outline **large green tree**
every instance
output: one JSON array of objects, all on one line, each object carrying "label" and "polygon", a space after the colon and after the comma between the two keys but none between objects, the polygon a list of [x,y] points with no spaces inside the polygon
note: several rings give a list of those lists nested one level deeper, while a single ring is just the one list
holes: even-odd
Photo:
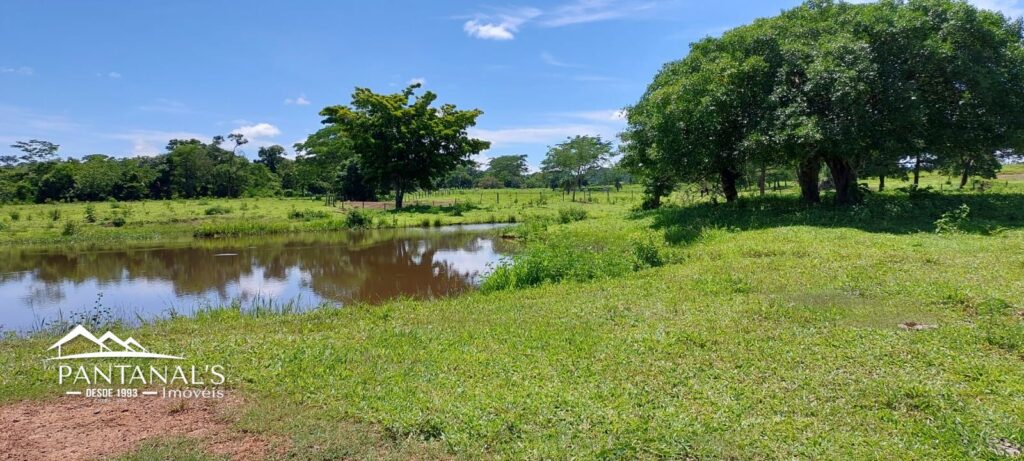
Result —
[{"label": "large green tree", "polygon": [[405,194],[416,189],[429,189],[458,167],[469,164],[470,157],[488,148],[488,142],[470,137],[467,132],[481,114],[480,110],[458,110],[452,103],[434,107],[437,95],[429,91],[417,94],[420,84],[413,84],[401,92],[393,94],[378,94],[366,88],[356,88],[350,104],[326,107],[320,113],[326,126],[299,147],[304,150],[326,149],[315,140],[325,139],[332,143],[349,142],[353,152],[357,153],[361,172],[369,183],[394,193],[396,208],[402,208]]},{"label": "large green tree", "polygon": [[528,171],[528,167],[525,155],[508,155],[496,157],[490,160],[486,173],[496,179],[502,186],[510,188],[516,188],[521,187],[525,175]]},{"label": "large green tree", "polygon": [[608,162],[615,154],[611,141],[603,141],[600,136],[578,135],[569,138],[565,141],[549,148],[546,157],[542,162],[542,170],[546,173],[566,176],[570,181],[568,185],[572,192],[572,200],[575,200],[576,191],[582,187],[587,174]]}]

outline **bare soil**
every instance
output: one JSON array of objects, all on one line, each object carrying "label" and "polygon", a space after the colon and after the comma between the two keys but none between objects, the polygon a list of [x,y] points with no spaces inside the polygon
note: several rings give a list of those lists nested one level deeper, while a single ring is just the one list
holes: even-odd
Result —
[{"label": "bare soil", "polygon": [[231,428],[231,412],[242,404],[236,398],[186,400],[169,398],[97,399],[78,397],[63,397],[47,401],[26,401],[0,407],[0,461],[56,460],[65,461],[99,459],[133,452],[142,442],[151,439],[191,438],[202,444],[208,452],[228,456],[233,460],[245,461],[263,459],[270,449],[267,439],[251,434],[243,434]]}]

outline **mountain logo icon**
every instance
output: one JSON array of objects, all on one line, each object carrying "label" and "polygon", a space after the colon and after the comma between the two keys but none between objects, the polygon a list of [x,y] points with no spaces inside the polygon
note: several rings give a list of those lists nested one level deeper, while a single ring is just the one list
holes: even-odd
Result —
[{"label": "mountain logo icon", "polygon": [[[164,359],[182,360],[184,357],[159,354],[150,352],[132,337],[123,340],[113,333],[108,331],[98,338],[82,325],[77,325],[66,335],[51,346],[48,350],[56,350],[58,354],[45,360],[65,360],[99,358],[141,358]],[[99,351],[67,355],[63,355],[62,346],[80,337],[98,346]]]}]

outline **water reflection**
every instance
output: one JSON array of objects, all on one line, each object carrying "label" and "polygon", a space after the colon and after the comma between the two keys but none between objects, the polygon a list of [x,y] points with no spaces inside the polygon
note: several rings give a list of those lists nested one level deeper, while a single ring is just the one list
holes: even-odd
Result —
[{"label": "water reflection", "polygon": [[0,326],[6,330],[23,330],[37,326],[39,322],[91,309],[102,293],[100,304],[124,318],[164,316],[171,309],[188,312],[198,306],[259,298],[283,302],[294,301],[306,307],[329,301],[343,304],[355,301],[375,302],[400,296],[433,297],[459,293],[474,286],[500,256],[508,251],[503,240],[483,231],[492,226],[467,226],[450,228],[386,230],[193,242],[177,246],[82,250],[12,249],[0,252]]}]

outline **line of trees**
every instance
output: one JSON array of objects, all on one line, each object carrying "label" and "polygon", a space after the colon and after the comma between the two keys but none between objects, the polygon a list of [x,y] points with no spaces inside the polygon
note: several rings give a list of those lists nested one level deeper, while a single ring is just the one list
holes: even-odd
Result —
[{"label": "line of trees", "polygon": [[886,177],[913,175],[916,184],[921,170],[934,169],[961,175],[961,188],[971,175],[993,177],[1004,159],[1020,151],[1024,137],[1024,36],[1022,22],[954,0],[888,0],[867,4],[814,0],[779,15],[694,43],[687,58],[666,64],[637,104],[627,109],[628,127],[623,136],[625,154],[622,164],[645,179],[648,206],[654,207],[680,182],[712,182],[728,202],[738,199],[737,183],[746,172],[755,171],[763,188],[766,171],[782,168],[795,170],[804,201],[819,203],[821,174],[825,165],[838,204],[857,202],[863,190],[857,179],[867,176],[877,178],[882,189]]}]

